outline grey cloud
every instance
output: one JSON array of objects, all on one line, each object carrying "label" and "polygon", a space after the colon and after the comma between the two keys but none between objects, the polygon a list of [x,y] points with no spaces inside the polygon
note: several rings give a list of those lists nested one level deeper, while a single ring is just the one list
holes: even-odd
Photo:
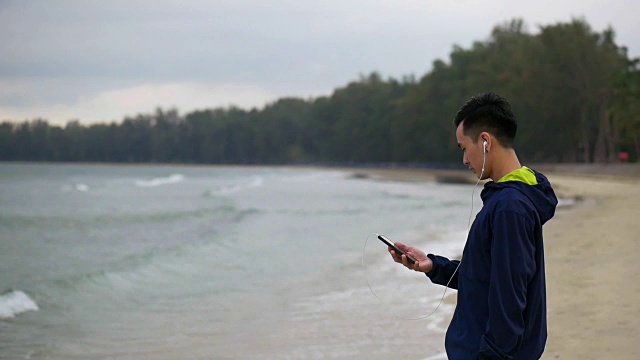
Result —
[{"label": "grey cloud", "polygon": [[[385,47],[386,32],[394,29],[377,29],[372,33],[349,33],[348,28],[358,28],[358,24],[349,24],[349,12],[356,7],[353,2],[333,8],[306,6],[272,6],[258,2],[230,2],[214,5],[204,2],[187,3],[179,6],[174,3],[161,3],[153,8],[140,3],[116,2],[96,6],[96,2],[49,2],[60,6],[37,6],[32,3],[21,3],[12,11],[0,13],[2,33],[9,34],[0,44],[0,51],[6,54],[0,61],[0,76],[5,78],[36,77],[91,77],[152,79],[156,81],[181,79],[219,81],[282,81],[297,82],[303,74],[313,77],[315,63],[324,63],[331,73],[322,73],[316,81],[352,78],[362,71],[383,70],[374,68]],[[416,61],[410,59],[421,51],[417,49],[412,54],[405,51],[404,62],[424,68],[423,62],[431,57],[428,53]],[[407,36],[397,36],[390,40],[397,44],[406,43]]]},{"label": "grey cloud", "polygon": [[619,31],[619,39],[637,56],[640,46],[635,17],[640,5],[620,0],[586,2],[570,0],[557,4],[552,0],[541,0],[537,2],[488,0],[484,3],[461,1],[446,2],[433,0],[384,0],[373,2],[358,0],[327,0],[320,2],[281,0],[216,0],[127,1],[43,0],[4,2],[0,2],[0,84],[23,84],[21,93],[0,93],[0,105],[24,108],[55,104],[69,105],[105,91],[114,91],[138,85],[186,82],[217,86],[224,84],[255,85],[269,93],[299,96],[329,92],[362,74],[377,70],[384,76],[422,75],[430,69],[433,59],[446,58],[454,43],[467,47],[472,41],[484,39],[496,23],[521,15],[535,31],[537,24],[571,20],[571,16],[584,15],[597,31],[610,24]]}]

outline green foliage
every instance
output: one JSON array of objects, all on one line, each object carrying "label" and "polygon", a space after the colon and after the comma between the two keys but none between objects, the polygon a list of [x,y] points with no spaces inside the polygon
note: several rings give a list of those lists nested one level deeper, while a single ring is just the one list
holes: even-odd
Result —
[{"label": "green foliage", "polygon": [[610,104],[609,108],[613,121],[613,125],[620,137],[619,142],[620,149],[633,154],[636,161],[640,158],[640,75],[639,60],[628,62],[627,67],[619,76],[613,90],[613,100]]},{"label": "green foliage", "polygon": [[372,73],[335,90],[331,95],[312,99],[282,98],[259,110],[245,110],[233,107],[193,111],[183,116],[174,109],[128,117],[120,123],[85,125],[73,120],[64,127],[53,126],[40,119],[19,123],[5,122],[0,125],[0,160],[55,161],[83,161],[239,164],[338,163],[460,163],[452,121],[457,110],[471,95],[491,90],[509,99],[520,124],[515,146],[525,162],[598,161],[615,161],[618,151],[627,151],[637,160],[640,152],[640,73],[637,60],[629,59],[625,48],[616,44],[613,29],[595,33],[583,19],[540,27],[537,34],[529,33],[523,20],[515,19],[495,27],[487,39],[475,42],[468,50],[454,45],[448,61],[435,60],[431,71],[417,81],[411,75],[401,79],[383,79],[379,73]]}]

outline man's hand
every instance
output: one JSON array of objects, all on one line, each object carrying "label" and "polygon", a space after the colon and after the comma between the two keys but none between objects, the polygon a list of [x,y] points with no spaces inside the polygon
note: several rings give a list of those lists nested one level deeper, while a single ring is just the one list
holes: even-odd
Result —
[{"label": "man's hand", "polygon": [[400,257],[390,246],[388,249],[394,261],[402,264],[406,267],[410,269],[415,271],[427,273],[431,271],[433,267],[433,263],[427,256],[424,252],[414,247],[395,242],[395,244],[399,249],[403,251],[412,258],[417,261],[412,265],[404,254]]}]

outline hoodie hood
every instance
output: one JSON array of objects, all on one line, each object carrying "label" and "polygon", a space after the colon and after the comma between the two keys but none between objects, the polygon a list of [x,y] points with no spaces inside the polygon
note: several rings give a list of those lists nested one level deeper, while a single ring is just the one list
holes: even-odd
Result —
[{"label": "hoodie hood", "polygon": [[549,181],[543,174],[533,171],[537,180],[537,184],[531,185],[521,181],[514,181],[490,182],[486,183],[481,193],[481,197],[484,204],[489,199],[497,192],[506,188],[512,188],[518,190],[529,199],[536,209],[543,225],[554,216],[558,201]]}]

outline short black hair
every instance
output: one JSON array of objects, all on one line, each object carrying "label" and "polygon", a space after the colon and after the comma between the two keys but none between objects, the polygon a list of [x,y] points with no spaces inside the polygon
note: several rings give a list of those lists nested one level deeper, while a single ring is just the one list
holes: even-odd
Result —
[{"label": "short black hair", "polygon": [[470,137],[476,142],[480,133],[486,131],[492,134],[500,143],[504,147],[512,149],[517,130],[517,122],[513,113],[510,105],[506,99],[492,92],[488,92],[479,94],[470,98],[459,110],[456,115],[454,121],[456,128],[464,121],[463,126],[463,134]]}]

